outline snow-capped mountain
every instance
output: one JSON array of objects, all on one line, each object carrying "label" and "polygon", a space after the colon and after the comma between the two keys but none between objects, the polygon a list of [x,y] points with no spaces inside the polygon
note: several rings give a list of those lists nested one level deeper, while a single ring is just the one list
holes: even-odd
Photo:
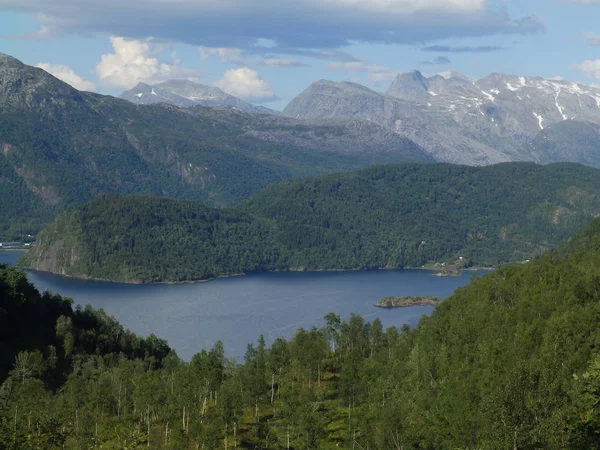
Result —
[{"label": "snow-capped mountain", "polygon": [[514,76],[495,73],[478,80],[472,80],[462,74],[448,73],[428,78],[417,71],[406,74],[399,74],[385,94],[393,97],[417,102],[437,111],[447,112],[459,123],[474,131],[484,129],[493,134],[517,137],[522,136],[533,136],[549,126],[565,120],[573,120],[600,123],[600,89],[585,85],[559,80],[551,80],[535,77]]},{"label": "snow-capped mountain", "polygon": [[[375,122],[416,142],[437,161],[477,165],[490,164],[505,161],[533,161],[543,163],[558,161],[570,161],[586,163],[597,161],[594,165],[600,165],[600,159],[588,152],[600,153],[600,141],[586,146],[585,155],[571,148],[560,149],[565,143],[554,145],[547,140],[558,139],[560,132],[544,133],[546,145],[541,146],[539,142],[532,146],[532,141],[538,134],[566,121],[600,124],[600,89],[568,81],[506,75],[495,73],[476,81],[457,73],[447,73],[427,78],[417,71],[398,75],[384,95],[355,83],[321,80],[314,83],[289,103],[283,111],[283,115],[305,120],[338,119],[365,120]],[[553,150],[545,155],[544,148]]]},{"label": "snow-capped mountain", "polygon": [[133,88],[120,94],[120,98],[127,100],[136,104],[148,104],[165,103],[174,105],[180,107],[189,107],[198,105],[212,107],[233,109],[248,113],[271,114],[278,115],[280,112],[261,106],[256,106],[242,100],[226,93],[219,88],[203,85],[187,80],[170,80],[157,84],[151,85],[144,83],[140,83]]}]

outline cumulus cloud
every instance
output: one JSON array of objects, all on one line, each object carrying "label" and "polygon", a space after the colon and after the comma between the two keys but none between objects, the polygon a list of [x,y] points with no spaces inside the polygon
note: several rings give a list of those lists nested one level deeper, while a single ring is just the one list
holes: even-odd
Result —
[{"label": "cumulus cloud", "polygon": [[42,69],[64,82],[81,91],[93,91],[97,88],[94,83],[79,76],[70,68],[64,65],[41,62],[35,66]]},{"label": "cumulus cloud", "polygon": [[0,5],[6,9],[35,14],[42,25],[50,26],[65,32],[86,34],[98,32],[134,38],[151,35],[161,39],[211,47],[250,48],[260,40],[274,43],[273,51],[285,47],[306,49],[339,48],[356,41],[363,42],[417,44],[450,37],[474,37],[498,34],[522,34],[540,32],[544,27],[537,18],[530,16],[519,18],[511,17],[506,7],[499,6],[496,0],[231,0],[217,2],[210,0],[104,0],[0,0]]},{"label": "cumulus cloud", "polygon": [[95,70],[101,84],[108,87],[129,89],[139,82],[155,83],[169,79],[182,78],[197,80],[202,71],[182,67],[175,54],[171,52],[171,62],[160,61],[159,58],[169,47],[154,43],[152,39],[138,40],[132,40],[114,36],[109,39],[115,53],[101,55],[101,60],[96,66]]},{"label": "cumulus cloud", "polygon": [[458,46],[436,45],[433,45],[422,48],[423,51],[431,52],[448,53],[483,53],[504,50],[504,48],[500,46],[493,46],[489,45],[481,46]]},{"label": "cumulus cloud", "polygon": [[354,62],[336,62],[328,64],[327,68],[330,70],[342,71],[346,71],[367,72],[367,78],[377,84],[393,80],[399,72],[388,67],[380,65],[370,65],[360,61]]},{"label": "cumulus cloud", "polygon": [[448,58],[444,56],[439,56],[431,60],[422,61],[421,64],[426,65],[444,65],[451,64],[451,60]]},{"label": "cumulus cloud", "polygon": [[257,72],[246,67],[234,69],[226,71],[220,79],[216,81],[213,85],[232,95],[248,101],[259,102],[265,102],[272,101],[277,99],[271,86],[259,76]]},{"label": "cumulus cloud", "polygon": [[584,38],[587,43],[592,46],[600,46],[600,34],[598,34],[590,32],[586,32],[585,34],[584,32]]},{"label": "cumulus cloud", "polygon": [[573,70],[578,70],[584,72],[588,77],[593,78],[600,80],[600,59],[595,60],[587,60],[579,64],[573,65],[569,67]]}]

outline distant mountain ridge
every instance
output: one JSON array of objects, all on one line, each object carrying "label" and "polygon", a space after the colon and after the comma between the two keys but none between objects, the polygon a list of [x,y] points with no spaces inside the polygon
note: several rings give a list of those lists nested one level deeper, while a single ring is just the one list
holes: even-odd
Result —
[{"label": "distant mountain ridge", "polygon": [[202,106],[233,109],[249,113],[280,115],[279,111],[260,106],[253,105],[227,93],[219,88],[200,84],[187,80],[168,80],[157,84],[151,85],[144,83],[139,83],[133,88],[123,93],[118,97],[140,105],[163,103],[185,108],[198,105]]},{"label": "distant mountain ridge", "polygon": [[600,152],[600,145],[591,148],[584,154],[574,148],[577,144],[547,155],[532,149],[531,141],[544,130],[566,121],[600,124],[600,89],[568,81],[506,75],[495,73],[479,80],[473,80],[457,72],[426,78],[419,70],[398,75],[384,94],[378,93],[356,83],[321,80],[314,83],[290,102],[284,109],[283,115],[308,120],[331,118],[373,121],[413,140],[438,161],[476,165],[482,165],[505,161],[531,161],[546,163],[569,160],[599,166],[594,154]]},{"label": "distant mountain ridge", "polygon": [[385,94],[397,98],[416,101],[436,110],[447,111],[459,122],[474,128],[472,113],[486,120],[489,128],[499,134],[508,134],[514,136],[534,136],[546,127],[565,120],[574,120],[600,123],[600,88],[559,80],[547,80],[542,78],[507,75],[495,73],[478,80],[472,80],[462,74],[452,73],[425,78],[418,70],[410,73],[398,75]]}]

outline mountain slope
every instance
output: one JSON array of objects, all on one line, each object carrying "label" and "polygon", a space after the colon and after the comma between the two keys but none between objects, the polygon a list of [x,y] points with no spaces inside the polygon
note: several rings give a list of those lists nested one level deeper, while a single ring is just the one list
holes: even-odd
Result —
[{"label": "mountain slope", "polygon": [[202,279],[243,272],[294,269],[322,270],[417,267],[430,262],[453,262],[460,257],[477,265],[493,265],[506,261],[519,262],[535,256],[565,240],[580,226],[600,214],[600,171],[573,164],[539,166],[529,163],[508,163],[480,168],[442,164],[428,165],[391,165],[276,184],[253,197],[236,210],[218,210],[193,203],[141,196],[120,198],[105,197],[63,214],[39,234],[35,246],[19,263],[26,267],[75,276],[102,278],[130,282],[182,281]]},{"label": "mountain slope", "polygon": [[[379,380],[386,380],[396,386],[394,401],[386,404],[385,408],[394,412],[387,415],[380,406],[380,414],[403,419],[387,422],[398,430],[396,441],[407,443],[418,442],[420,448],[559,448],[563,449],[598,448],[600,417],[597,407],[600,398],[597,387],[600,371],[597,347],[600,339],[596,318],[600,312],[597,287],[600,254],[598,245],[600,221],[596,220],[575,237],[569,248],[549,253],[524,266],[506,266],[461,288],[437,307],[430,318],[423,319],[415,331],[402,337],[402,351],[396,353],[390,368]],[[390,443],[391,438],[380,437]]]},{"label": "mountain slope", "polygon": [[207,86],[187,80],[169,80],[153,85],[149,85],[145,83],[139,83],[133,88],[122,93],[119,97],[139,105],[162,103],[169,104],[180,107],[189,107],[198,105],[209,107],[215,107],[233,109],[248,113],[269,114],[279,115],[279,112],[262,106],[256,106],[242,100],[226,93],[220,89],[215,87]]},{"label": "mountain slope", "polygon": [[574,120],[566,120],[549,126],[540,132],[529,144],[532,153],[537,162],[541,163],[545,163],[557,161],[572,161],[595,167],[600,167],[600,124],[585,122]]},{"label": "mountain slope", "polygon": [[374,126],[361,130],[362,143],[352,145],[357,136],[356,127],[345,124],[307,124],[267,115],[246,114],[238,111],[198,107],[183,109],[164,104],[140,106],[108,96],[79,92],[40,69],[27,66],[6,55],[0,55],[0,203],[3,213],[0,219],[0,239],[13,239],[24,234],[33,234],[60,211],[85,202],[104,192],[123,194],[142,193],[202,201],[217,205],[235,204],[270,184],[287,178],[312,175],[337,170],[350,170],[376,163],[432,160],[413,143]]}]

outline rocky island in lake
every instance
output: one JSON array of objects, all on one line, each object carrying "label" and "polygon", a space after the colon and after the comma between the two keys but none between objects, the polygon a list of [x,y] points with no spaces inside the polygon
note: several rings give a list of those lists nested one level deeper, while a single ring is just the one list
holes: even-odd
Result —
[{"label": "rocky island in lake", "polygon": [[377,302],[374,306],[382,308],[399,308],[415,306],[421,306],[430,305],[434,306],[441,301],[437,297],[429,296],[411,296],[399,297],[387,296]]}]

